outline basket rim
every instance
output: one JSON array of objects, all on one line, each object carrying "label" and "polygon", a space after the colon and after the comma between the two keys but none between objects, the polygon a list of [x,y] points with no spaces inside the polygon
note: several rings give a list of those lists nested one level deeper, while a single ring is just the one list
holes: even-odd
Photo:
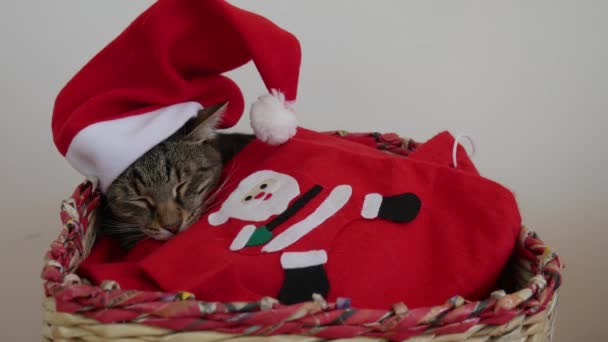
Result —
[{"label": "basket rim", "polygon": [[102,323],[127,322],[137,323],[176,330],[209,330],[259,335],[291,334],[315,336],[329,338],[363,336],[402,339],[431,332],[435,335],[461,333],[476,325],[501,325],[521,316],[530,317],[542,312],[555,302],[556,292],[561,285],[561,274],[562,264],[557,254],[548,246],[543,243],[536,233],[522,226],[517,245],[523,261],[519,266],[523,267],[532,275],[523,288],[508,295],[504,290],[495,291],[486,299],[479,301],[469,301],[459,296],[452,297],[442,305],[410,309],[403,303],[397,303],[386,310],[352,308],[348,299],[340,299],[335,303],[327,303],[321,296],[310,302],[291,305],[282,305],[275,299],[268,297],[249,303],[239,302],[225,303],[198,301],[188,292],[168,293],[131,290],[121,290],[117,283],[109,281],[98,286],[88,285],[74,273],[78,265],[88,254],[94,242],[94,220],[102,196],[93,181],[86,180],[76,188],[71,197],[62,202],[61,213],[62,229],[57,239],[53,241],[46,255],[42,275],[46,297],[55,298],[57,311],[93,318]]}]

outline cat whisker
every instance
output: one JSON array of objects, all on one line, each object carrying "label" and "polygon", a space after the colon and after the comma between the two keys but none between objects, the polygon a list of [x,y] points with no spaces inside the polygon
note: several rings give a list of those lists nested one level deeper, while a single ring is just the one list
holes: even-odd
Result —
[{"label": "cat whisker", "polygon": [[116,219],[111,218],[107,217],[103,219],[105,220],[104,221],[113,223],[122,224],[130,224],[130,223]]},{"label": "cat whisker", "polygon": [[124,234],[125,238],[136,239],[134,238],[139,238],[147,236],[147,234],[145,232],[141,231],[140,232],[134,233]]},{"label": "cat whisker", "polygon": [[232,163],[232,167],[229,171],[224,181],[223,187],[226,188],[224,187],[230,186],[236,182],[232,182],[227,184],[228,180],[232,180],[231,179],[234,175],[240,166],[241,165],[236,165],[236,163],[234,163],[233,165]]},{"label": "cat whisker", "polygon": [[119,226],[109,225],[105,225],[100,228],[107,231],[109,230],[116,231],[135,231],[139,228],[135,226]]},{"label": "cat whisker", "polygon": [[105,227],[101,229],[105,232],[125,233],[131,235],[141,232],[139,231],[141,230],[133,228],[135,229],[128,228],[130,229],[118,228],[114,227],[108,228],[109,227]]},{"label": "cat whisker", "polygon": [[105,217],[104,219],[105,221],[118,223],[125,224],[133,224],[126,221],[122,220],[118,218],[110,217]]},{"label": "cat whisker", "polygon": [[126,226],[108,225],[102,225],[101,228],[102,230],[107,231],[136,231],[140,228],[137,226]]},{"label": "cat whisker", "polygon": [[142,235],[140,236],[125,236],[120,239],[124,242],[137,242],[141,241],[147,237],[146,235]]},{"label": "cat whisker", "polygon": [[116,221],[105,219],[103,222],[104,227],[105,226],[114,227],[137,227],[138,225],[131,223]]},{"label": "cat whisker", "polygon": [[224,180],[210,196],[201,204],[201,207],[205,207],[205,206],[213,201],[220,195],[222,191],[228,187],[233,184],[233,182],[229,183],[228,183],[232,178],[232,176],[236,173],[237,167],[234,163],[231,169],[228,173]]}]

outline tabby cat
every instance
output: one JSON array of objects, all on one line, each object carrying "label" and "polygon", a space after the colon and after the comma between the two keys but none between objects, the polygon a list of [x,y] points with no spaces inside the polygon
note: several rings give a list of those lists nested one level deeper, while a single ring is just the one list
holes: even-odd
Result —
[{"label": "tabby cat", "polygon": [[227,105],[217,105],[201,110],[198,115],[177,132],[147,152],[125,170],[109,187],[105,195],[100,232],[118,238],[126,249],[143,239],[151,238],[161,240],[166,240],[186,229],[199,219],[201,215],[213,205],[214,196],[209,194],[217,187],[225,164],[254,138],[254,135],[238,134],[220,134],[214,129]]}]

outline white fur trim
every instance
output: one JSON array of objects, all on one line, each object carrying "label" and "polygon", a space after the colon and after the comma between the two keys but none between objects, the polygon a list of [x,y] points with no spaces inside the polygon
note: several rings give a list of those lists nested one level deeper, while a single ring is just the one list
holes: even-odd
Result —
[{"label": "white fur trim", "polygon": [[341,209],[348,201],[352,194],[352,187],[349,185],[339,185],[333,189],[326,199],[322,202],[316,210],[304,219],[296,223],[280,234],[263,247],[261,251],[268,252],[275,252],[285,248],[291,245],[320,225]]},{"label": "white fur trim", "polygon": [[232,251],[236,251],[241,249],[245,247],[250,238],[254,233],[256,229],[256,226],[252,225],[246,225],[246,226],[242,228],[240,232],[237,235],[230,246],[230,250]]},{"label": "white fur trim", "polygon": [[130,165],[149,150],[173,134],[189,120],[197,115],[202,106],[197,102],[186,102],[166,107],[150,112],[114,120],[101,122],[89,126],[80,131],[73,139],[66,154],[67,161],[78,171],[85,176],[98,179],[101,191],[105,192],[111,183]]},{"label": "white fur trim", "polygon": [[364,201],[361,214],[363,218],[370,219],[375,219],[378,215],[381,204],[383,199],[381,195],[377,193],[373,193],[366,195]]},{"label": "white fur trim", "polygon": [[251,106],[250,119],[251,126],[257,138],[271,145],[278,145],[284,143],[295,135],[298,124],[294,111],[293,103],[287,102],[283,93],[276,90],[272,90],[271,93],[259,97],[257,101]]},{"label": "white fur trim", "polygon": [[326,264],[328,260],[327,254],[325,250],[313,250],[315,251],[299,252],[287,252],[282,254],[280,259],[282,267],[285,269],[289,269],[302,268]]}]

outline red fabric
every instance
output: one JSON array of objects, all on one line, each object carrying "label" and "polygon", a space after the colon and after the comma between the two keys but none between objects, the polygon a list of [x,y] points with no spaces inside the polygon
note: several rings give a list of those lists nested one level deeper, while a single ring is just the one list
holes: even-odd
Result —
[{"label": "red fabric", "polygon": [[156,283],[143,272],[137,265],[139,261],[162,245],[162,241],[150,240],[146,240],[139,243],[128,253],[123,250],[118,242],[108,238],[99,238],[89,256],[85,259],[79,267],[79,273],[94,283],[99,284],[105,280],[119,280],[121,286],[125,289],[136,289],[154,291],[160,290]]},{"label": "red fabric", "polygon": [[[427,162],[450,168],[454,166],[453,155],[453,149],[454,139],[449,132],[442,132],[433,139],[431,144],[428,143],[418,146],[416,150],[409,155],[411,159]],[[479,173],[472,162],[463,146],[459,144],[457,147],[456,159],[457,159],[458,170],[462,171],[469,172],[475,175],[479,175]]]},{"label": "red fabric", "polygon": [[60,152],[65,155],[72,140],[79,131],[92,124],[148,112],[171,105],[188,101],[195,101],[207,106],[229,101],[229,105],[222,118],[221,128],[232,127],[239,119],[243,111],[244,103],[241,92],[234,82],[221,74],[253,60],[268,89],[277,89],[284,93],[287,100],[295,100],[296,96],[300,62],[300,46],[296,38],[263,17],[235,7],[222,0],[159,0],[133,22],[127,29],[96,56],[65,86],[56,99],[52,122],[54,140]]},{"label": "red fabric", "polygon": [[[261,251],[262,246],[244,248],[238,251],[230,251],[229,247],[237,234],[247,223],[259,226],[266,222],[252,222],[231,218],[224,224],[212,227],[208,222],[208,213],[198,222],[180,235],[156,248],[148,248],[145,253],[135,250],[141,260],[133,260],[129,267],[137,266],[141,273],[114,271],[100,264],[83,266],[89,274],[95,274],[95,279],[113,279],[121,283],[137,284],[144,274],[156,283],[152,286],[167,291],[191,291],[201,300],[228,301],[258,300],[261,296],[276,296],[282,284],[283,274],[280,259],[283,252],[326,250],[328,255],[326,267],[330,284],[329,301],[335,301],[339,297],[350,297],[355,307],[386,308],[397,302],[404,302],[411,307],[436,305],[457,294],[474,301],[484,297],[491,291],[513,250],[520,228],[521,220],[514,197],[508,189],[479,175],[463,150],[458,154],[459,169],[451,168],[451,154],[454,138],[448,133],[440,134],[418,147],[409,158],[394,156],[335,137],[300,129],[297,135],[284,145],[270,146],[258,141],[253,142],[226,167],[227,173],[233,173],[232,179],[218,197],[219,205],[235,190],[242,179],[259,170],[271,170],[295,177],[302,194],[316,184],[323,186],[323,191],[294,216],[273,231],[276,236],[312,213],[327,197],[332,188],[344,184],[352,186],[352,195],[344,207],[333,216],[292,245],[278,252],[268,253]],[[369,220],[361,218],[361,208],[366,194],[377,193],[387,196],[413,191],[423,201],[420,213],[411,223],[395,223],[379,219]]]}]

